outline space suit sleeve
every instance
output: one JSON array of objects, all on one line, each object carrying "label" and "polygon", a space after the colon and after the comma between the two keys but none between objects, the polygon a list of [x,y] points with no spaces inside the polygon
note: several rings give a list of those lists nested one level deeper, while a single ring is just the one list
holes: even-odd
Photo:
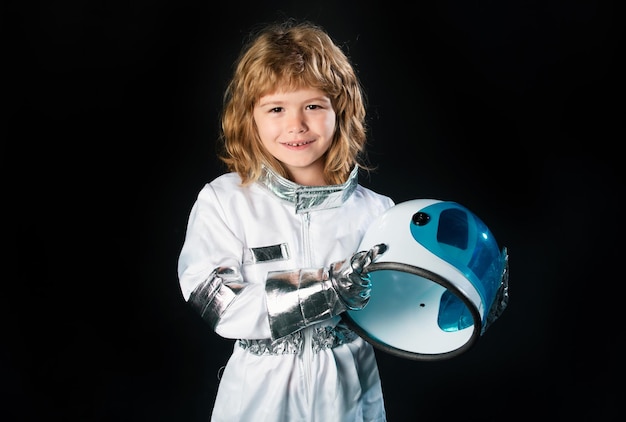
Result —
[{"label": "space suit sleeve", "polygon": [[191,305],[212,328],[214,329],[219,319],[226,309],[246,286],[240,273],[236,268],[228,267],[221,267],[214,270],[205,281],[201,283],[192,291],[188,301]]},{"label": "space suit sleeve", "polygon": [[376,258],[387,250],[387,245],[380,244],[367,251],[358,252],[348,259],[332,263],[328,268],[310,269],[303,269],[269,272],[266,282],[267,302],[272,339],[280,338],[313,324],[335,316],[347,310],[359,310],[364,308],[369,300],[371,289],[371,283],[366,269]]}]

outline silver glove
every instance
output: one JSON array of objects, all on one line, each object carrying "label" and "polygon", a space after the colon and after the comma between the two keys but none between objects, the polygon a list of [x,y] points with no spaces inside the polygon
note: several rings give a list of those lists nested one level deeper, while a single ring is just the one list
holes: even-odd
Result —
[{"label": "silver glove", "polygon": [[369,300],[371,289],[371,283],[366,272],[368,266],[381,254],[387,250],[387,245],[379,244],[368,251],[358,252],[348,259],[331,264],[327,267],[276,271],[269,271],[266,281],[266,295],[270,327],[273,339],[277,339],[303,328],[338,315],[347,310],[358,310],[363,308]]},{"label": "silver glove", "polygon": [[331,264],[329,273],[332,284],[343,304],[350,310],[360,310],[364,308],[369,301],[372,287],[370,278],[366,268],[388,249],[387,244],[379,244],[367,251],[362,251],[358,252],[348,259]]}]

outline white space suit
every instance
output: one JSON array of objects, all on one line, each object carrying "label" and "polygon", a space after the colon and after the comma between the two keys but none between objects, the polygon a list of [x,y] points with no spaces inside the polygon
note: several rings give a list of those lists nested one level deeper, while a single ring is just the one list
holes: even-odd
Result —
[{"label": "white space suit", "polygon": [[212,416],[212,421],[321,421],[325,422],[386,421],[381,385],[373,347],[355,334],[341,320],[340,312],[345,309],[335,309],[323,282],[330,264],[349,258],[356,252],[362,238],[372,220],[394,205],[393,201],[358,184],[356,166],[349,180],[341,185],[317,187],[301,186],[283,178],[266,168],[260,182],[242,188],[237,173],[224,174],[202,188],[190,214],[185,241],[179,259],[178,273],[183,296],[222,337],[237,340],[221,379]]}]

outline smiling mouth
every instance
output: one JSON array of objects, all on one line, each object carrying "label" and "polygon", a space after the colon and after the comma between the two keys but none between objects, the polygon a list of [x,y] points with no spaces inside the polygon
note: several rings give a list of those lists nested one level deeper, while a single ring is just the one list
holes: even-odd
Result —
[{"label": "smiling mouth", "polygon": [[289,146],[296,147],[306,145],[312,143],[312,141],[304,141],[304,142],[286,143],[284,144]]}]

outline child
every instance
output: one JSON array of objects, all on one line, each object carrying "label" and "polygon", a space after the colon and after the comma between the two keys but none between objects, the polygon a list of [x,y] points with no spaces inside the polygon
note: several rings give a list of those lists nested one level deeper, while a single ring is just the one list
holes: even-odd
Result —
[{"label": "child", "polygon": [[386,416],[380,379],[373,347],[342,322],[343,311],[362,309],[368,303],[371,286],[363,270],[387,249],[385,244],[376,245],[367,251],[356,251],[371,221],[395,204],[392,200],[357,184],[358,171],[370,169],[363,162],[366,134],[364,97],[359,80],[348,58],[323,29],[312,23],[290,21],[266,26],[247,44],[237,61],[233,76],[225,92],[222,119],[222,159],[230,171],[202,187],[190,213],[186,236],[178,262],[179,281],[185,299],[221,337],[237,340],[221,378],[211,420],[216,421],[386,421]]}]

